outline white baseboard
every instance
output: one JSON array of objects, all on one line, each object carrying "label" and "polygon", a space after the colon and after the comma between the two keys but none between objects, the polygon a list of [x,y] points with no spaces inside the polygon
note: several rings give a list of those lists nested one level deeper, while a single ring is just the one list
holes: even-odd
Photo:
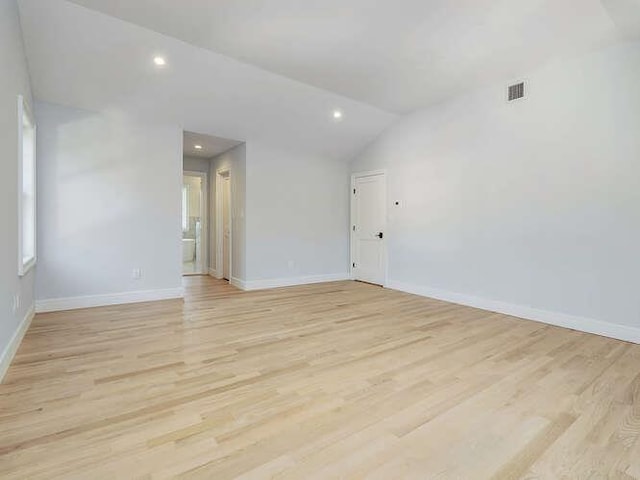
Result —
[{"label": "white baseboard", "polygon": [[184,295],[182,287],[168,289],[141,291],[123,292],[119,293],[63,298],[45,299],[36,301],[36,312],[50,312],[104,306],[153,301],[169,299],[182,298]]},{"label": "white baseboard", "polygon": [[640,328],[616,324],[599,320],[525,306],[487,299],[464,294],[436,289],[419,285],[391,281],[385,286],[388,288],[422,296],[499,313],[552,325],[571,329],[640,344]]},{"label": "white baseboard", "polygon": [[9,342],[0,356],[0,382],[1,384],[13,359],[28,329],[35,314],[35,308],[32,306],[28,311]]},{"label": "white baseboard", "polygon": [[293,286],[347,280],[351,279],[349,273],[345,272],[343,273],[307,276],[258,280],[250,280],[242,282],[243,287],[238,287],[246,290],[257,290]]},{"label": "white baseboard", "polygon": [[245,281],[238,279],[234,277],[229,278],[229,283],[233,286],[239,289],[243,290],[247,290]]}]

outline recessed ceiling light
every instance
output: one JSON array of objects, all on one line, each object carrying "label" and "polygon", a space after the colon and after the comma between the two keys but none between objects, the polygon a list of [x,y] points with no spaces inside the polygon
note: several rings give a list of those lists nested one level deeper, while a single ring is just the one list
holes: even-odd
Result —
[{"label": "recessed ceiling light", "polygon": [[201,150],[203,147],[200,145],[194,145],[194,148],[198,150]]},{"label": "recessed ceiling light", "polygon": [[153,60],[154,64],[157,66],[164,66],[166,65],[166,61],[164,57],[160,56],[155,56]]},{"label": "recessed ceiling light", "polygon": [[334,120],[340,120],[343,118],[343,114],[342,111],[338,110],[334,110],[333,112],[333,116]]}]

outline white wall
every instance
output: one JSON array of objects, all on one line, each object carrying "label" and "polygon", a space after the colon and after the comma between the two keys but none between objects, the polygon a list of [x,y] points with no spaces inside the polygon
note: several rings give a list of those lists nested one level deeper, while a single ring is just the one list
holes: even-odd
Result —
[{"label": "white wall", "polygon": [[[233,243],[232,276],[237,285],[250,289],[334,279],[346,278],[348,269],[348,164],[291,150],[285,146],[276,147],[255,141],[239,146],[213,159],[211,164],[210,181],[211,198],[215,199],[215,179],[217,170],[230,169],[232,178],[232,201]],[[212,235],[210,263],[212,269],[216,271],[215,246],[215,208],[212,208],[210,221]]]},{"label": "white wall", "polygon": [[[18,131],[17,95],[22,94],[31,105],[31,91],[22,41],[17,6],[15,0],[0,0],[0,63],[2,70],[0,77],[0,258],[0,379],[2,378],[4,365],[2,361],[6,352],[9,357],[8,348],[21,323],[25,318],[33,305],[34,270],[30,271],[26,276],[19,278],[17,273],[18,261]],[[13,311],[13,299],[16,294],[20,296],[20,309]]]},{"label": "white wall", "polygon": [[292,151],[290,144],[275,146],[259,141],[250,141],[209,160],[185,156],[183,164],[185,170],[209,171],[210,211],[209,233],[210,237],[209,268],[216,273],[216,214],[215,205],[216,171],[227,168],[232,171],[232,201],[233,243],[232,276],[236,285],[249,289],[344,278],[348,277],[348,164],[306,152]]},{"label": "white wall", "polygon": [[[39,305],[58,306],[56,299],[141,292],[165,292],[169,295],[181,286],[181,226],[182,132],[178,127],[130,117],[121,112],[96,113],[39,102],[36,115],[39,125],[38,149],[39,153],[38,188],[38,270],[36,291]],[[132,279],[132,270],[138,268],[143,272],[140,279]]]},{"label": "white wall", "polygon": [[248,143],[247,165],[247,281],[260,285],[269,285],[270,279],[275,286],[285,279],[324,278],[344,278],[348,269],[348,165],[345,163],[260,143]]},{"label": "white wall", "polygon": [[529,95],[526,100],[510,104],[504,101],[506,84],[485,88],[407,117],[369,146],[351,165],[352,172],[388,168],[389,208],[389,276],[391,285],[481,304],[486,300],[502,302],[493,305],[532,307],[543,317],[550,312],[569,315],[580,324],[580,320],[608,322],[597,326],[617,331],[611,323],[640,328],[640,297],[638,290],[640,220],[640,43],[620,44],[582,57],[559,61],[527,75]]},{"label": "white wall", "polygon": [[210,200],[211,207],[210,212],[210,251],[209,260],[210,268],[221,275],[222,265],[218,266],[216,262],[216,237],[217,233],[216,216],[216,176],[218,171],[229,171],[231,178],[231,193],[232,247],[232,253],[231,276],[233,280],[243,282],[246,276],[246,219],[245,215],[246,207],[246,161],[247,149],[245,144],[242,144],[211,159],[209,180]]}]

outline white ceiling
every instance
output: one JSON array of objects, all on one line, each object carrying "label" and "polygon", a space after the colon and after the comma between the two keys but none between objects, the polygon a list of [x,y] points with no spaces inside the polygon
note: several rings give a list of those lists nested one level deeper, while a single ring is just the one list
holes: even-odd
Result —
[{"label": "white ceiling", "polygon": [[[244,142],[192,132],[184,131],[183,136],[183,155],[188,157],[203,158],[208,159],[221,154]],[[203,148],[195,149],[196,144]]]},{"label": "white ceiling", "polygon": [[[147,121],[167,122],[181,126],[184,130],[247,142],[261,142],[301,152],[301,156],[348,160],[396,120],[396,116],[372,106],[271,73],[256,67],[63,0],[19,0],[20,14],[34,96],[39,100],[94,111],[110,111],[138,116]],[[159,53],[167,58],[167,66],[159,69],[153,65],[152,58]],[[333,109],[341,109],[345,115],[341,122],[332,121]]]},{"label": "white ceiling", "polygon": [[443,99],[476,84],[519,76],[554,56],[577,53],[640,32],[640,0],[326,0],[320,1],[272,0],[72,0],[77,3],[204,48],[256,65],[273,72],[395,112],[407,112]]}]

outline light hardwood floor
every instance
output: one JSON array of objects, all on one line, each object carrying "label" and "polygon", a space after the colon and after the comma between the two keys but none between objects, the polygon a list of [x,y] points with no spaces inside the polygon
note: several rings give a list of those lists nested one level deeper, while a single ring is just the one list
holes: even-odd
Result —
[{"label": "light hardwood floor", "polygon": [[343,478],[404,479],[640,479],[640,346],[356,283],[344,282],[246,293],[207,277],[189,277],[185,301],[168,301],[37,315],[0,390],[0,479],[151,479],[171,477],[213,479],[320,479]]}]

